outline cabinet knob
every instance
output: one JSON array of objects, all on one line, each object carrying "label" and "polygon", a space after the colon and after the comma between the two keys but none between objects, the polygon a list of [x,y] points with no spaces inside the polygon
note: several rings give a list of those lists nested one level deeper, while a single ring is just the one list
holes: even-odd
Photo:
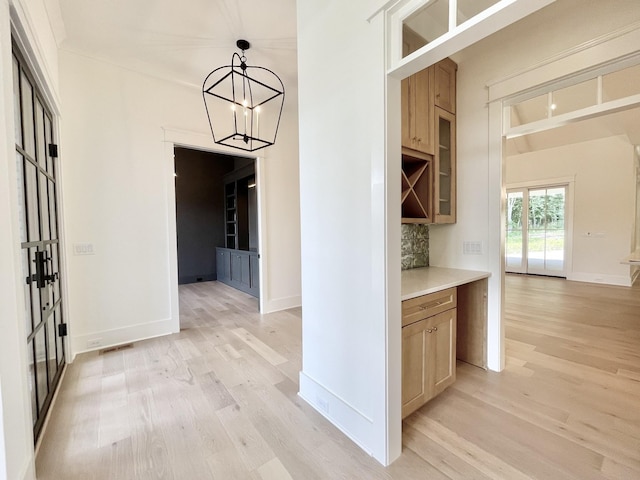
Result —
[{"label": "cabinet knob", "polygon": [[427,333],[432,333],[432,329],[427,329]]},{"label": "cabinet knob", "polygon": [[435,327],[434,326],[433,331],[437,331],[437,327]]}]

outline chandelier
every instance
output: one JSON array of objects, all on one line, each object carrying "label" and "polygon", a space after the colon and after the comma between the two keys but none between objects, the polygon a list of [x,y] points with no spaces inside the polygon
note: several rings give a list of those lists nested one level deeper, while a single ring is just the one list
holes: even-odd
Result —
[{"label": "chandelier", "polygon": [[207,75],[203,83],[202,93],[208,120],[215,143],[251,152],[274,144],[275,142],[284,102],[284,85],[275,73],[264,67],[247,65],[245,53],[251,46],[247,40],[237,40],[236,45],[242,51],[241,55],[236,52],[232,55],[231,64],[217,68]]}]

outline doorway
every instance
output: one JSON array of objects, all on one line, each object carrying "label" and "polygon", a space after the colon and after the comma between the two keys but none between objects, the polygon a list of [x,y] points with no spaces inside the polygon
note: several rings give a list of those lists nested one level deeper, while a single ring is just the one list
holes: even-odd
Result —
[{"label": "doorway", "polygon": [[37,442],[65,365],[65,345],[66,327],[62,303],[60,256],[61,251],[57,196],[59,168],[57,154],[57,147],[53,142],[55,126],[54,118],[44,99],[24,58],[14,43],[13,48],[13,90],[14,98],[16,167],[18,179],[18,193],[20,236],[25,306],[28,378],[31,401],[34,437]]},{"label": "doorway", "polygon": [[258,203],[255,159],[246,157],[215,153],[183,147],[175,147],[175,187],[177,252],[178,260],[178,284],[184,284],[208,281],[219,281],[259,298],[260,294],[259,279],[259,261]]},{"label": "doorway", "polygon": [[568,237],[566,216],[567,208],[567,185],[534,187],[511,189],[507,190],[505,260],[506,272],[566,277],[566,261],[569,245],[566,240]]}]

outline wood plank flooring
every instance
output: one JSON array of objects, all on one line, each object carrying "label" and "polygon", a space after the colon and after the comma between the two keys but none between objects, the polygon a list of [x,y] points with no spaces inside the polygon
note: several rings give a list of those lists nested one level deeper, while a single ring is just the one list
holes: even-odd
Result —
[{"label": "wood plank flooring", "polygon": [[640,479],[640,287],[628,288],[589,285],[548,278],[508,276],[506,293],[507,369],[499,375],[459,362],[456,384],[406,419],[403,426],[403,456],[387,469],[379,465],[297,396],[301,356],[301,310],[295,309],[268,315],[257,314],[257,300],[216,281],[180,286],[181,333],[136,343],[131,348],[105,353],[82,354],[69,366],[36,461],[39,480],[110,479],[502,479]]}]

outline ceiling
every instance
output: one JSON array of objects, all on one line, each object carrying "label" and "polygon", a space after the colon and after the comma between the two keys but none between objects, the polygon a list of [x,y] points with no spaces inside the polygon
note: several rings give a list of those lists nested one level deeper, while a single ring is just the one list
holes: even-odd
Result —
[{"label": "ceiling", "polygon": [[[296,0],[190,0],[183,2],[171,0],[44,0],[58,44],[61,49],[101,60],[130,69],[200,88],[205,77],[213,69],[230,63],[231,55],[237,51],[236,40],[243,38],[251,42],[251,48],[246,53],[248,64],[267,67],[278,74],[287,88],[297,88]],[[509,140],[507,145],[509,155],[614,135],[627,135],[633,139],[640,139],[640,108]],[[481,2],[484,9],[496,0],[457,0],[462,18],[473,16],[479,7],[475,2]],[[470,10],[463,13],[463,7]]]},{"label": "ceiling", "polygon": [[623,135],[627,137],[632,144],[640,143],[640,107],[626,110],[598,117],[527,135],[507,140],[507,156],[559,147],[565,145],[573,144],[601,138]]},{"label": "ceiling", "polygon": [[246,53],[248,65],[258,65],[271,69],[280,76],[285,86],[295,87],[297,79],[296,0],[104,0],[45,0],[58,45],[62,49],[184,84],[200,87],[206,75],[216,67],[229,64],[233,53],[237,51],[236,39],[247,39],[252,47]]}]

